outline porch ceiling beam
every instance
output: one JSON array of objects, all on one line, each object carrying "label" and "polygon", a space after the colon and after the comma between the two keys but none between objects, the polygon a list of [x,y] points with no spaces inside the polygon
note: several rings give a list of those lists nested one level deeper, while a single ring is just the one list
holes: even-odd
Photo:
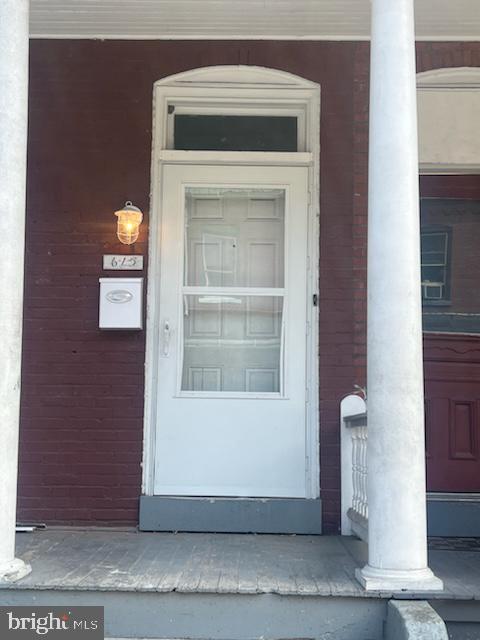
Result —
[{"label": "porch ceiling beam", "polygon": [[1,371],[0,376],[0,582],[19,579],[31,570],[22,560],[15,558],[15,539],[20,386],[22,328],[25,214],[27,119],[28,115],[28,10],[29,0],[1,0],[0,5],[0,118],[0,177],[1,193],[0,236],[2,240],[0,263],[3,285],[0,306],[0,325],[1,329],[0,352]]},{"label": "porch ceiling beam", "polygon": [[368,590],[395,591],[436,591],[444,587],[427,566],[427,555],[422,330],[420,273],[420,235],[416,87],[413,0],[372,0],[372,36],[371,53],[368,242],[368,319],[367,356],[368,436],[368,564],[356,575]]},{"label": "porch ceiling beam", "polygon": [[[37,38],[169,39],[283,39],[334,40],[368,40],[370,32],[370,0],[241,0],[86,0],[31,0],[30,35]],[[417,40],[480,40],[480,14],[477,0],[415,0]]]}]

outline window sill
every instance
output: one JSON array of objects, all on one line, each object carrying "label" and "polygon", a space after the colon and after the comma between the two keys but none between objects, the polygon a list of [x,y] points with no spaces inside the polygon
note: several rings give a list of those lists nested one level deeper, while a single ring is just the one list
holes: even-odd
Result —
[{"label": "window sill", "polygon": [[452,304],[451,300],[426,300],[422,299],[422,306],[425,307],[444,307],[451,306]]}]

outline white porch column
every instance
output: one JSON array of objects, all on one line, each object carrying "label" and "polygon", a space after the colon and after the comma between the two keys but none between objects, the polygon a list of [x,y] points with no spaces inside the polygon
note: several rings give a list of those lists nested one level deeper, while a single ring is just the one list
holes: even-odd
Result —
[{"label": "white porch column", "polygon": [[372,0],[369,184],[368,279],[368,398],[368,462],[369,554],[368,565],[357,573],[359,580],[368,590],[438,590],[444,587],[427,566],[423,374],[421,310],[419,212],[415,56],[413,0]]},{"label": "white porch column", "polygon": [[15,539],[19,416],[23,290],[26,166],[28,83],[28,26],[29,0],[0,0],[0,237],[2,241],[0,255],[0,269],[2,276],[2,292],[0,304],[0,326],[1,330],[0,353],[0,581],[10,581],[25,576],[31,569],[21,560],[15,558]]}]

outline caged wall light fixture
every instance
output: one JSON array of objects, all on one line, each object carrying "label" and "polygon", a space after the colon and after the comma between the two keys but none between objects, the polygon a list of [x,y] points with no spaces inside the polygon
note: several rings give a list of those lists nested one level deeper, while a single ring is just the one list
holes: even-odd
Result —
[{"label": "caged wall light fixture", "polygon": [[128,245],[135,243],[138,238],[139,232],[139,227],[143,219],[143,215],[140,209],[133,205],[131,201],[127,201],[122,209],[115,212],[117,219],[117,237],[121,243]]}]

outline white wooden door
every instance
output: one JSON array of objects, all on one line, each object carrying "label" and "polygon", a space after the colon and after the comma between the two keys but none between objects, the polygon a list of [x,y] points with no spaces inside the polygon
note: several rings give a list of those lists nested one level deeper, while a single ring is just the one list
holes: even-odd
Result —
[{"label": "white wooden door", "polygon": [[165,165],[163,170],[162,193],[161,251],[158,342],[159,355],[154,493],[159,495],[281,497],[306,497],[306,349],[308,173],[304,167],[270,167]]}]

